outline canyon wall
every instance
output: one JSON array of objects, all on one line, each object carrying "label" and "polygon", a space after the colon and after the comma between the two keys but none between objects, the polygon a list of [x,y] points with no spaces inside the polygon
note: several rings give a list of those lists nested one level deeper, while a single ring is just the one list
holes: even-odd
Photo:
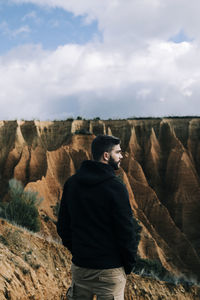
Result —
[{"label": "canyon wall", "polygon": [[200,279],[200,168],[200,118],[171,118],[167,119],[111,120],[103,121],[99,120],[93,121],[85,120],[48,122],[32,121],[0,121],[0,201],[7,201],[8,181],[13,177],[21,181],[27,189],[38,191],[43,200],[40,206],[40,214],[42,222],[42,231],[45,236],[50,235],[54,238],[58,238],[55,229],[56,216],[55,209],[61,198],[63,184],[79,167],[82,161],[91,158],[90,147],[93,138],[98,134],[110,134],[120,137],[124,157],[121,170],[118,172],[126,184],[129,192],[131,205],[135,216],[142,226],[141,240],[138,251],[140,257],[160,260],[165,268],[176,275],[183,274],[188,277]]}]

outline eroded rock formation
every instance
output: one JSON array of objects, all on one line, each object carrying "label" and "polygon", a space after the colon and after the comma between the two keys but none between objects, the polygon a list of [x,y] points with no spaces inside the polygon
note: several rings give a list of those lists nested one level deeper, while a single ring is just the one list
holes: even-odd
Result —
[{"label": "eroded rock formation", "polygon": [[[140,257],[160,260],[164,267],[173,273],[178,274],[182,273],[190,277],[196,277],[200,281],[200,224],[199,220],[200,210],[200,119],[184,118],[170,119],[124,120],[116,121],[64,121],[50,122],[28,121],[0,121],[0,197],[2,201],[6,199],[9,179],[14,177],[23,182],[26,189],[30,188],[37,191],[44,199],[40,207],[40,213],[42,220],[42,230],[44,235],[51,235],[56,239],[55,223],[56,219],[55,208],[61,197],[63,185],[67,178],[73,174],[83,160],[91,158],[90,145],[95,135],[102,133],[115,135],[121,138],[121,145],[124,152],[124,158],[120,172],[129,191],[132,208],[135,215],[142,225],[142,237],[139,247]],[[92,134],[76,134],[82,130]]]}]

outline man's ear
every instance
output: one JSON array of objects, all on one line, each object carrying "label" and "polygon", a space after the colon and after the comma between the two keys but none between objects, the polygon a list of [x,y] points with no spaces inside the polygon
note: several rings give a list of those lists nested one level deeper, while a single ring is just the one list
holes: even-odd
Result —
[{"label": "man's ear", "polygon": [[103,159],[106,161],[108,161],[110,157],[110,154],[108,152],[104,152],[103,155]]}]

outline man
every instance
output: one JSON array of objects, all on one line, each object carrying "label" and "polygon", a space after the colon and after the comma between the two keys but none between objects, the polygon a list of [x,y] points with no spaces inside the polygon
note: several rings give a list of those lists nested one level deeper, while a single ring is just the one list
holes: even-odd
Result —
[{"label": "man", "polygon": [[133,223],[133,218],[127,190],[125,186],[118,178],[113,171],[119,169],[122,157],[120,144],[120,140],[116,137],[105,135],[99,135],[92,142],[92,149],[93,160],[84,161],[77,173],[68,179],[64,186],[57,226],[57,231],[61,238],[63,243],[72,253],[72,284],[67,293],[68,300],[86,300],[93,299],[93,295],[96,295],[98,300],[107,300],[114,299],[123,300],[126,280],[126,274],[130,273],[134,265],[137,249],[135,241],[135,229]]}]

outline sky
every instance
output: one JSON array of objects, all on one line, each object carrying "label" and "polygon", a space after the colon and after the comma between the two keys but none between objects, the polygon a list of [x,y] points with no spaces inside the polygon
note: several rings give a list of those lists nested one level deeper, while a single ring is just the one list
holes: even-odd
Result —
[{"label": "sky", "polygon": [[0,120],[26,119],[49,120],[63,120],[80,116],[87,119],[98,117],[102,119],[114,118],[185,116],[200,116],[200,20],[199,16],[200,4],[199,0],[57,0],[0,0]]}]

